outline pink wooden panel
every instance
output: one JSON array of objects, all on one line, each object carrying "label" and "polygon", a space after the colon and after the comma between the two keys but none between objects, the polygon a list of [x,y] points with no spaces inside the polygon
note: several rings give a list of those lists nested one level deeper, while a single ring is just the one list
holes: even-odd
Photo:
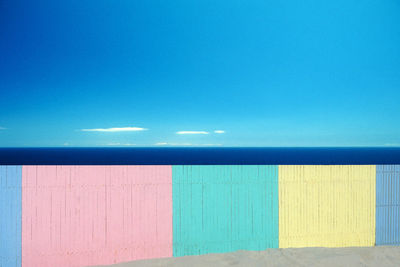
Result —
[{"label": "pink wooden panel", "polygon": [[172,257],[172,173],[171,166],[23,166],[22,188],[22,266],[50,266],[82,266],[102,264],[109,264],[140,259],[167,257]]}]

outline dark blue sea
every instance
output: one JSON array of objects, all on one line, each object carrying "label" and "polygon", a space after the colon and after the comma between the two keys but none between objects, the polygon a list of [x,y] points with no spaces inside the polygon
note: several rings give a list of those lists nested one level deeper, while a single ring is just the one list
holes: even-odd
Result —
[{"label": "dark blue sea", "polygon": [[400,148],[277,148],[233,148],[227,147],[223,148],[0,148],[0,165],[229,165],[262,165],[275,164],[286,165],[290,164],[305,165],[317,164],[322,165],[332,165],[339,164],[348,165],[400,164]]}]

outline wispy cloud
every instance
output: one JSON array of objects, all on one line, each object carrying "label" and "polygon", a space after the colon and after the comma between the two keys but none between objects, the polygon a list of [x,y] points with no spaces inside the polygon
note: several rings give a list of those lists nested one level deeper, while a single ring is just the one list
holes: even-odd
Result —
[{"label": "wispy cloud", "polygon": [[171,143],[163,142],[159,142],[154,144],[156,146],[194,146],[198,147],[203,146],[222,146],[222,144],[200,144],[184,143]]},{"label": "wispy cloud", "polygon": [[396,147],[400,146],[400,143],[388,143],[383,146]]},{"label": "wispy cloud", "polygon": [[187,134],[209,134],[208,132],[204,131],[179,131],[175,133],[182,135]]},{"label": "wispy cloud", "polygon": [[190,146],[193,144],[189,143],[171,143],[163,142],[159,142],[154,144],[156,146]]},{"label": "wispy cloud", "polygon": [[224,146],[221,144],[200,144],[202,145],[198,145],[201,146]]},{"label": "wispy cloud", "polygon": [[225,131],[223,130],[215,130],[214,133],[221,134],[225,133]]},{"label": "wispy cloud", "polygon": [[0,127],[0,130],[6,130],[8,128],[2,127]]},{"label": "wispy cloud", "polygon": [[108,143],[107,146],[136,146],[136,144],[130,143],[125,143],[111,142],[113,143]]},{"label": "wispy cloud", "polygon": [[127,132],[144,131],[149,129],[137,127],[116,127],[114,128],[104,128],[86,129],[81,129],[81,131],[88,132]]},{"label": "wispy cloud", "polygon": [[168,145],[168,143],[166,142],[160,142],[153,144],[159,146]]}]

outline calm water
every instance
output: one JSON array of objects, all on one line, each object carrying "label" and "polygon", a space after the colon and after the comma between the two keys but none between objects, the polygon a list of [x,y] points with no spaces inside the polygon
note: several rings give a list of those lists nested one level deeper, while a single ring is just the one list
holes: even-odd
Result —
[{"label": "calm water", "polygon": [[165,165],[169,164],[174,165],[200,165],[247,164],[247,165],[270,164],[383,164],[400,164],[400,148],[0,148],[0,165],[88,165],[122,165],[126,164],[139,165]]}]

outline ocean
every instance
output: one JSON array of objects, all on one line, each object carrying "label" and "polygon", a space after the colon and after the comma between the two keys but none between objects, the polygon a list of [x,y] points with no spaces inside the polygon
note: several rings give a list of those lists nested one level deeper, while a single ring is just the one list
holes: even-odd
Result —
[{"label": "ocean", "polygon": [[0,165],[277,165],[368,165],[391,164],[400,164],[400,148],[369,148],[365,147],[349,148],[325,148],[250,148],[246,147],[192,148],[151,148],[140,147],[136,148],[0,148]]}]

